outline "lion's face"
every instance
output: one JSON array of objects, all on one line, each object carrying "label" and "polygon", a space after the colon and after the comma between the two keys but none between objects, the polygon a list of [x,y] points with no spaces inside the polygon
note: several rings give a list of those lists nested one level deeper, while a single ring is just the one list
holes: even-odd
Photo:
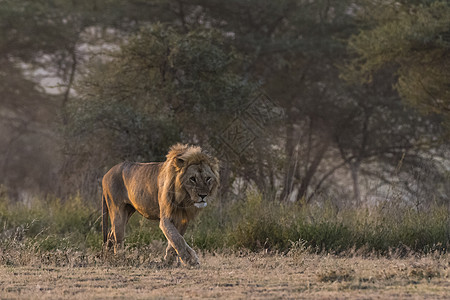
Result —
[{"label": "lion's face", "polygon": [[203,208],[207,206],[207,202],[215,195],[219,183],[216,175],[210,166],[207,163],[203,162],[202,163],[188,166],[186,170],[181,179],[182,184],[189,195],[189,197],[195,207],[199,208]]}]

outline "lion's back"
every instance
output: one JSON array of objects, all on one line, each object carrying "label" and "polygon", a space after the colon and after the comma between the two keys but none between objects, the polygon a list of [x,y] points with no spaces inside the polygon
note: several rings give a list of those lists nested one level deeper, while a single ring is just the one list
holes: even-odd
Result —
[{"label": "lion's back", "polygon": [[104,192],[115,202],[120,205],[120,203],[130,204],[146,218],[154,219],[159,218],[158,191],[158,176],[162,163],[141,163],[125,161],[116,165],[109,170],[105,175],[102,182]]}]

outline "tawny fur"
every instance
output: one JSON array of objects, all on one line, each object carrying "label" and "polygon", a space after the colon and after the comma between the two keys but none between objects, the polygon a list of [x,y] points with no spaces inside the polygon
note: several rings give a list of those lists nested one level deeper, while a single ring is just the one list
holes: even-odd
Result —
[{"label": "tawny fur", "polygon": [[[219,165],[217,159],[202,151],[201,147],[177,144],[171,147],[165,162],[155,163],[138,163],[124,162],[115,166],[105,174],[102,182],[103,188],[102,204],[103,216],[102,220],[103,234],[103,240],[107,248],[114,246],[114,252],[123,247],[125,226],[132,214],[137,211],[146,218],[160,221],[160,227],[168,240],[165,258],[169,262],[179,258],[183,264],[198,265],[198,258],[194,251],[188,245],[183,237],[189,222],[197,215],[200,210],[217,192],[219,180]],[[111,230],[108,234],[108,214],[111,220]]]}]

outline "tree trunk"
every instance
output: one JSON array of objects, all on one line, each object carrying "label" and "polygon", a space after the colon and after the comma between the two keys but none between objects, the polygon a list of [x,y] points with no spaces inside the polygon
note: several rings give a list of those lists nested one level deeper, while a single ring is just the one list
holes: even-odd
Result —
[{"label": "tree trunk", "polygon": [[286,158],[285,167],[285,174],[282,193],[281,192],[280,199],[282,201],[287,201],[289,197],[293,190],[293,186],[296,170],[297,172],[297,159],[294,155],[295,149],[295,140],[294,136],[295,132],[293,123],[288,116],[286,127],[286,133],[285,154]]},{"label": "tree trunk", "polygon": [[301,181],[301,183],[297,197],[297,201],[300,201],[302,199],[307,199],[306,196],[308,188],[317,170],[329,146],[329,141],[327,138],[327,140],[323,142],[320,146],[320,147],[314,156],[313,160],[310,165],[309,165],[305,174]]},{"label": "tree trunk", "polygon": [[221,195],[223,199],[227,199],[227,195],[229,191],[230,187],[230,177],[231,173],[230,164],[228,161],[223,161],[225,162],[222,162],[223,169],[221,173],[220,180],[220,195]]},{"label": "tree trunk", "polygon": [[264,194],[268,191],[267,184],[265,173],[264,170],[264,160],[261,152],[261,148],[257,147],[256,151],[257,161],[257,175],[256,177],[258,182],[257,185],[260,189],[260,191]]},{"label": "tree trunk", "polygon": [[358,206],[361,204],[361,199],[359,183],[359,163],[351,163],[350,165],[352,181],[353,181],[353,189],[355,205]]}]

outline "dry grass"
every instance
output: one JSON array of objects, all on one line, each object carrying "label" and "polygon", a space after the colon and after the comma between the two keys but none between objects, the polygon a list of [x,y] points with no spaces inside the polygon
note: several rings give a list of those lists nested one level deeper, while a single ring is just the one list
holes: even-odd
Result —
[{"label": "dry grass", "polygon": [[450,298],[449,220],[448,211],[436,208],[428,212],[399,211],[391,215],[384,211],[374,214],[359,209],[341,214],[328,208],[309,207],[305,209],[268,202],[256,196],[243,203],[236,203],[223,210],[213,207],[195,222],[186,235],[187,242],[200,252],[202,266],[198,268],[168,266],[162,260],[166,242],[157,224],[139,218],[129,221],[125,251],[115,256],[101,254],[100,213],[77,198],[72,201],[42,201],[31,207],[0,201],[0,299],[81,298],[117,298],[136,299],[169,298],[296,298],[349,299]]},{"label": "dry grass", "polygon": [[198,268],[167,266],[161,261],[164,245],[155,243],[147,249],[134,250],[130,249],[118,256],[105,258],[100,255],[88,254],[76,252],[65,253],[61,252],[44,253],[30,257],[22,264],[1,264],[0,269],[0,299],[72,298],[77,299],[100,298],[152,299],[157,298],[266,298],[275,299],[279,298],[372,299],[423,298],[448,299],[450,292],[450,261],[448,255],[398,258],[363,258],[358,256],[338,257],[330,255],[309,254],[298,250],[287,255],[260,253],[204,253],[201,257],[202,265]]}]

